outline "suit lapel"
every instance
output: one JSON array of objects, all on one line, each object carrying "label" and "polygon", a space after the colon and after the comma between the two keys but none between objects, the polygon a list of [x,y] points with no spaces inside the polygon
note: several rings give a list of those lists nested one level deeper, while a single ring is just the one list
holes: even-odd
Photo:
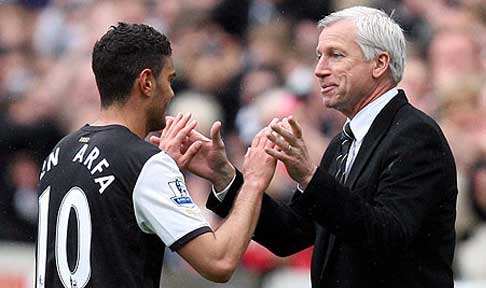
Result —
[{"label": "suit lapel", "polygon": [[369,159],[378,145],[386,134],[390,126],[395,115],[400,108],[408,102],[408,101],[403,90],[399,89],[398,95],[393,98],[383,109],[374,120],[370,129],[364,138],[363,141],[346,182],[348,187],[353,188],[359,176],[367,164]]}]

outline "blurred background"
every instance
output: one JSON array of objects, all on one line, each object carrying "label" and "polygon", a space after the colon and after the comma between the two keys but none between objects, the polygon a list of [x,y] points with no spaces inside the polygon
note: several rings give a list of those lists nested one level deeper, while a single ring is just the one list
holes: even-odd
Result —
[{"label": "blurred background", "polygon": [[[176,96],[168,113],[191,112],[199,122],[198,129],[207,134],[214,120],[222,120],[226,147],[233,163],[240,167],[247,146],[255,134],[273,118],[293,114],[302,124],[312,158],[318,162],[331,138],[339,132],[345,119],[341,114],[323,107],[313,70],[316,61],[315,48],[318,37],[317,21],[330,12],[354,5],[366,5],[386,10],[404,28],[409,47],[404,77],[399,87],[404,88],[411,102],[439,122],[452,148],[457,163],[459,187],[457,211],[457,246],[454,266],[457,287],[486,287],[486,179],[486,30],[486,0],[372,0],[368,1],[282,0],[123,0],[110,1],[78,0],[0,0],[0,288],[31,287],[34,258],[37,212],[37,194],[36,189],[41,161],[63,136],[96,119],[99,109],[99,98],[91,68],[91,53],[94,43],[114,24],[120,21],[150,24],[170,37],[178,77],[174,85]],[[166,251],[162,287],[200,287],[265,288],[310,287],[309,275],[311,248],[288,258],[276,257],[256,243],[252,242],[234,278],[227,284],[215,284],[202,279],[176,254]],[[282,202],[287,202],[296,187],[280,164],[268,193]],[[203,210],[210,184],[187,173],[187,185],[193,197]],[[206,209],[205,215],[215,228],[222,221]]]}]

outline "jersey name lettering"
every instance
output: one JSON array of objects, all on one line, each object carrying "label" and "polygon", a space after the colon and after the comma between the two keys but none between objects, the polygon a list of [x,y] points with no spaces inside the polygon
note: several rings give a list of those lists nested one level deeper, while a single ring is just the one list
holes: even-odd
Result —
[{"label": "jersey name lettering", "polygon": [[46,172],[50,171],[53,167],[57,166],[59,162],[59,153],[60,149],[58,146],[54,151],[50,153],[46,160],[44,160],[41,171],[40,175],[40,179],[42,179]]},{"label": "jersey name lettering", "polygon": [[[95,162],[99,157],[101,153],[99,149],[95,146],[85,155],[88,149],[88,144],[84,144],[76,154],[72,160],[73,162],[77,162],[83,164],[90,172],[93,175],[97,174],[97,176],[104,171],[104,169],[110,166],[109,162],[104,158],[95,163]],[[116,178],[112,175],[101,175],[98,177],[94,178],[94,182],[100,186],[99,193],[102,194],[105,190]]]}]

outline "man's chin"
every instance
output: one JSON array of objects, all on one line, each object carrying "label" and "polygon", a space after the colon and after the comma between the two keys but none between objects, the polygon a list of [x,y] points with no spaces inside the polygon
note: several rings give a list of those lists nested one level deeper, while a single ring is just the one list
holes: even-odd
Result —
[{"label": "man's chin", "polygon": [[331,101],[334,99],[329,99],[323,98],[323,102],[322,100],[324,106],[327,108],[334,108],[336,105],[335,101]]},{"label": "man's chin", "polygon": [[329,93],[326,95],[321,94],[322,100],[323,105],[328,108],[330,108],[337,109],[342,103],[341,99],[341,95],[336,93]]}]

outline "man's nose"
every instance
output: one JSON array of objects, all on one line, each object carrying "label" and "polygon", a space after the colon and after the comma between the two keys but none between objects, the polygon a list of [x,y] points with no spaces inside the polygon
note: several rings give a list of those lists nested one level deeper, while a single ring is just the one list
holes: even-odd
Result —
[{"label": "man's nose", "polygon": [[324,56],[321,56],[316,65],[314,73],[316,77],[321,78],[330,75],[330,70],[327,61]]}]

